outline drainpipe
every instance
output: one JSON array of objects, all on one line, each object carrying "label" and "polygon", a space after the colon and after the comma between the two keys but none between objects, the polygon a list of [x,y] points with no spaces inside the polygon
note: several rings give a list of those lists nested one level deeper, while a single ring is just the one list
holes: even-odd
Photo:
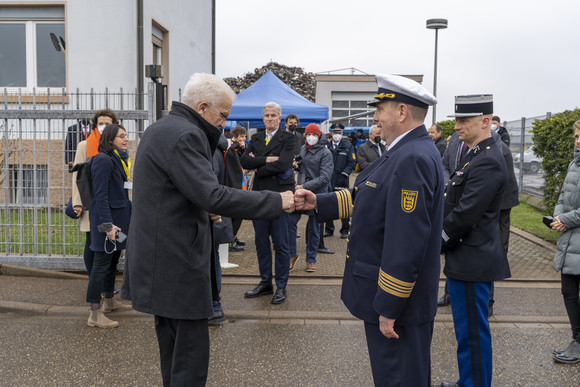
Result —
[{"label": "drainpipe", "polygon": [[216,60],[215,48],[216,44],[216,30],[215,26],[216,22],[216,1],[212,0],[212,52],[211,56],[212,60],[212,74],[215,74],[216,70],[215,64]]},{"label": "drainpipe", "polygon": [[[143,0],[137,0],[137,90],[138,96],[136,99],[136,110],[143,110],[144,106],[144,69],[143,46]],[[139,120],[137,129],[139,134],[143,133],[144,129],[143,121]]]}]

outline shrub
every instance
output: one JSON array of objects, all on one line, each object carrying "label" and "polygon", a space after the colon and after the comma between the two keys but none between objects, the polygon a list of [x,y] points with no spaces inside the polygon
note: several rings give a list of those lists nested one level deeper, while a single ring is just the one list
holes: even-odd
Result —
[{"label": "shrub", "polygon": [[573,157],[574,142],[573,139],[573,126],[574,122],[580,119],[580,109],[576,109],[571,111],[566,111],[554,115],[543,120],[537,120],[533,123],[532,136],[532,140],[534,144],[534,153],[538,156],[543,158],[542,167],[545,173],[544,180],[544,184],[542,187],[544,208],[547,214],[552,214],[560,194],[560,191],[566,175],[568,166]]},{"label": "shrub", "polygon": [[455,120],[447,120],[445,121],[441,121],[436,123],[440,125],[441,125],[443,129],[442,132],[442,136],[445,140],[446,139],[455,133],[454,126],[455,128]]}]

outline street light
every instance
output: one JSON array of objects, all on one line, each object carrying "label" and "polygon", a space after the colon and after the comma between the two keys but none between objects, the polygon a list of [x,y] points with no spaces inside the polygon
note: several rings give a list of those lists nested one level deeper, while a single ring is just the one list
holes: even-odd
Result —
[{"label": "street light", "polygon": [[[428,19],[426,22],[426,29],[435,29],[435,44],[434,67],[434,76],[433,95],[436,96],[437,78],[437,60],[438,38],[438,30],[447,28],[448,23],[447,19]],[[436,105],[432,105],[433,113],[432,124],[434,125],[436,122]]]}]

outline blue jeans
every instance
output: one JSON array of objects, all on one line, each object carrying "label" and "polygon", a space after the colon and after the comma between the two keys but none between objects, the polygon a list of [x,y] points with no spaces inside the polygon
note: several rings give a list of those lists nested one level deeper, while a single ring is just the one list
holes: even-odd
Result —
[{"label": "blue jeans", "polygon": [[101,295],[104,292],[112,295],[114,291],[115,279],[117,266],[121,251],[115,251],[110,254],[103,252],[94,252],[94,260],[92,270],[89,279],[86,298],[86,302],[93,303],[100,303]]},{"label": "blue jeans", "polygon": [[255,242],[261,279],[260,284],[264,286],[272,286],[272,252],[270,240],[271,235],[275,252],[275,280],[277,288],[285,288],[288,280],[289,272],[289,259],[290,257],[288,243],[288,230],[290,218],[288,213],[283,212],[279,219],[275,220],[253,220],[253,224],[255,233]]},{"label": "blue jeans", "polygon": [[308,221],[306,229],[306,261],[314,263],[316,262],[317,251],[319,246],[320,240],[320,226],[315,215],[310,215]]},{"label": "blue jeans", "polygon": [[289,257],[293,257],[297,255],[297,225],[300,219],[301,214],[291,213],[289,216],[288,233],[289,253]]},{"label": "blue jeans", "polygon": [[91,243],[90,232],[86,232],[86,240],[83,253],[84,262],[88,276],[90,277],[90,276],[92,269],[94,258],[94,254],[95,254],[90,248]]}]

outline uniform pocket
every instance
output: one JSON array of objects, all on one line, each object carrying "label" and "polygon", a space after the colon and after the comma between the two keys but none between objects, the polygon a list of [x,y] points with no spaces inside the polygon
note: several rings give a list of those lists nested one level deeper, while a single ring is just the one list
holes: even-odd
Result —
[{"label": "uniform pocket", "polygon": [[380,267],[376,265],[364,262],[357,260],[353,260],[353,274],[357,276],[363,277],[375,281],[373,282],[378,282],[379,273]]}]

